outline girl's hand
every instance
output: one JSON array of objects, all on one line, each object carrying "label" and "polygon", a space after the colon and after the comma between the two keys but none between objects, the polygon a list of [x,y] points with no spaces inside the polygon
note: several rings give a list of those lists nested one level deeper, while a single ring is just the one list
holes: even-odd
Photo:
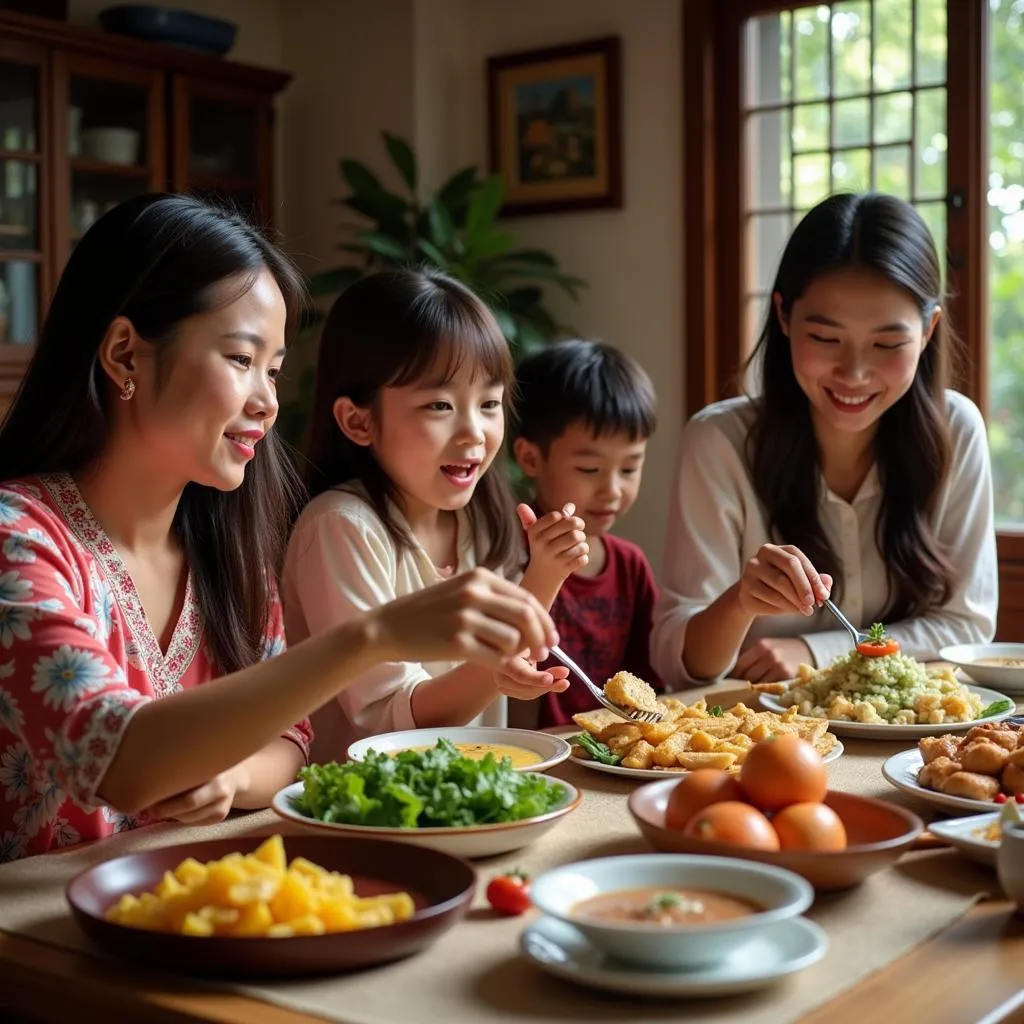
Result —
[{"label": "girl's hand", "polygon": [[163,800],[148,809],[147,815],[158,820],[173,820],[189,824],[212,824],[224,820],[232,808],[236,793],[247,788],[249,783],[246,771],[239,765],[216,776],[205,784]]},{"label": "girl's hand", "polygon": [[500,692],[509,697],[525,700],[535,699],[549,692],[562,692],[569,687],[568,670],[565,666],[556,666],[544,671],[539,671],[534,663],[524,657],[520,656],[509,660],[495,675],[495,683]]},{"label": "girl's hand", "polygon": [[557,633],[549,615],[533,595],[486,569],[478,568],[467,573],[376,608],[368,616],[369,634],[384,660],[403,661],[469,661],[496,670],[504,668],[507,661],[525,650],[538,661],[546,660],[549,646],[558,643]]},{"label": "girl's hand", "polygon": [[779,681],[794,678],[801,663],[813,664],[811,652],[806,643],[800,638],[762,638],[741,653],[731,674],[736,678],[746,680],[752,683]]},{"label": "girl's hand", "polygon": [[832,584],[832,576],[818,573],[806,555],[793,545],[764,544],[746,564],[738,586],[738,599],[743,611],[752,616],[790,614],[797,613],[810,616],[818,604],[830,596]]},{"label": "girl's hand", "polygon": [[520,504],[517,508],[518,517],[527,535],[531,558],[522,583],[548,605],[553,601],[563,581],[573,572],[585,567],[589,560],[589,547],[586,541],[585,522],[574,515],[575,507],[569,502],[559,511],[550,512],[538,520],[532,509],[526,504]]}]

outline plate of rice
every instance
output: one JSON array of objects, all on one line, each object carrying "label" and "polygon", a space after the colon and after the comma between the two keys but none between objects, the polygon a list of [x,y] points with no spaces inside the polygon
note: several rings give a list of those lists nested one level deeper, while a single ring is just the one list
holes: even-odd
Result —
[{"label": "plate of rice", "polygon": [[966,730],[981,720],[998,721],[1015,713],[1015,702],[1002,693],[959,681],[950,667],[930,667],[900,652],[877,658],[850,651],[822,670],[802,665],[797,676],[781,694],[761,694],[760,703],[766,709],[778,712],[795,705],[800,715],[827,719],[834,734],[867,739],[900,739]]}]

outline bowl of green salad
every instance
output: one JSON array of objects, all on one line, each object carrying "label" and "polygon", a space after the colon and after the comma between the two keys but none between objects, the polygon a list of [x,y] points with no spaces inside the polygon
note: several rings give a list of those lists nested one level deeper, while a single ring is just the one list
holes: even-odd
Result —
[{"label": "bowl of green salad", "polygon": [[514,769],[511,760],[489,754],[479,759],[464,755],[448,739],[439,739],[432,748],[389,753],[367,750],[361,761],[307,765],[299,771],[299,780],[277,792],[271,806],[283,819],[341,835],[387,838],[433,848],[459,857],[485,857],[512,852],[536,840],[577,808],[583,796],[572,784],[545,774]]}]

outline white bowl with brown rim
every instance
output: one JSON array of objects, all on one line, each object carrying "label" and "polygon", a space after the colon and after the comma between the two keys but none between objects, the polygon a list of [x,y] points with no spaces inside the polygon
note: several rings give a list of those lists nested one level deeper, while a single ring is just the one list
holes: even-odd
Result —
[{"label": "white bowl with brown rim", "polygon": [[[795,873],[755,862],[731,858],[678,854],[642,854],[581,861],[551,870],[534,879],[531,889],[532,902],[542,913],[570,924],[608,955],[621,961],[655,969],[692,968],[719,961],[755,938],[770,924],[800,915],[814,900],[812,885]],[[681,900],[673,905],[672,896]]]}]

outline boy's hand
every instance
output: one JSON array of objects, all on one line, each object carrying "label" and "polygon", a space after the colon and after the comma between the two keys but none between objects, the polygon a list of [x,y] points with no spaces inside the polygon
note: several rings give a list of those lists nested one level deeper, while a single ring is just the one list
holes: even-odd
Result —
[{"label": "boy's hand", "polygon": [[494,676],[496,686],[505,696],[523,700],[535,699],[549,692],[562,692],[569,687],[568,669],[563,666],[556,666],[544,671],[538,670],[535,663],[524,656],[507,659],[505,664]]},{"label": "boy's hand", "polygon": [[585,522],[575,515],[575,506],[568,502],[561,511],[550,512],[538,520],[532,509],[526,504],[520,504],[516,511],[527,536],[530,553],[529,563],[521,584],[549,608],[563,581],[573,572],[585,567],[589,560],[589,548],[586,541]]}]

